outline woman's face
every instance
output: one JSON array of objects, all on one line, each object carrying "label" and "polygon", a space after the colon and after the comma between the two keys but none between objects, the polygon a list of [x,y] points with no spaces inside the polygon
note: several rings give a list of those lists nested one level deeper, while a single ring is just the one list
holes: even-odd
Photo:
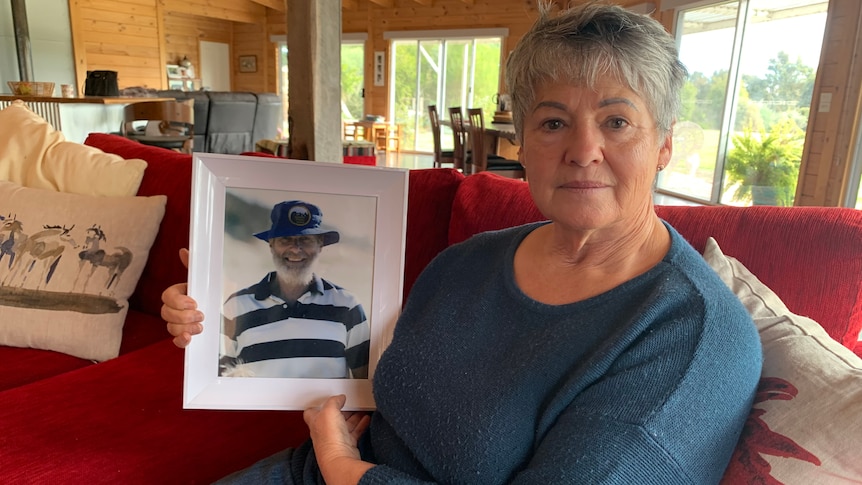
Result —
[{"label": "woman's face", "polygon": [[580,231],[613,227],[626,228],[652,212],[652,186],[658,167],[667,165],[671,157],[672,145],[670,132],[660,140],[652,113],[648,112],[645,102],[631,90],[610,78],[601,78],[594,89],[563,83],[547,83],[537,88],[534,105],[528,108],[523,125],[523,136],[520,160],[525,167],[532,195],[539,209],[550,219],[568,229]]}]

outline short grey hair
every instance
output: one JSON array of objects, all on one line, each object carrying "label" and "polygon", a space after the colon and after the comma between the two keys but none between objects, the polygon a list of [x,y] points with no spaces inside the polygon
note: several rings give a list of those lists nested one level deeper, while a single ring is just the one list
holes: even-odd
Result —
[{"label": "short grey hair", "polygon": [[523,137],[523,123],[529,108],[535,103],[535,89],[544,82],[561,82],[594,87],[600,75],[611,75],[641,97],[654,117],[660,137],[666,136],[677,117],[680,109],[680,93],[688,74],[686,69],[680,61],[675,41],[658,21],[648,16],[629,11],[618,6],[593,2],[565,9],[555,15],[550,14],[554,2],[539,0],[539,18],[518,44],[509,57],[506,66],[507,88],[512,97],[514,126],[519,137]]}]

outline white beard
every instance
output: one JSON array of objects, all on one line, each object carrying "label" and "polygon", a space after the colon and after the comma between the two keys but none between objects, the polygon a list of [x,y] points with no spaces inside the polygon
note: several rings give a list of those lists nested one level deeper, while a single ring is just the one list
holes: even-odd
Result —
[{"label": "white beard", "polygon": [[273,255],[273,258],[278,278],[282,281],[292,286],[309,285],[312,280],[317,261],[317,256],[304,267],[300,269],[286,268],[280,257]]}]

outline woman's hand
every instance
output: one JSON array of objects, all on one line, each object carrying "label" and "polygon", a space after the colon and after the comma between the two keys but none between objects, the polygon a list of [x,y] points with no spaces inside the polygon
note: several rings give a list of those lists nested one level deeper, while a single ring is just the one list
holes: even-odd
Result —
[{"label": "woman's hand", "polygon": [[[162,295],[161,317],[167,322],[167,331],[174,336],[173,342],[177,347],[184,348],[191,342],[192,336],[201,333],[203,329],[202,323],[204,318],[203,313],[197,310],[197,302],[187,295],[187,283],[180,283],[167,288]],[[189,254],[188,249],[180,249],[180,258],[184,265],[188,268]]]},{"label": "woman's hand", "polygon": [[339,395],[328,398],[321,406],[307,409],[303,416],[309,429],[318,465],[326,483],[330,485],[347,484],[356,484],[362,476],[373,464],[362,461],[357,446],[358,439],[367,428],[370,422],[370,416],[363,412],[341,412],[347,396]]}]

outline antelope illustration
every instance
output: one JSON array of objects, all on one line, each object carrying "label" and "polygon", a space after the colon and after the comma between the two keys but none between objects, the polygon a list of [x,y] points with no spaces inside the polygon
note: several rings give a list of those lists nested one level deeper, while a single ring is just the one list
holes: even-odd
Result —
[{"label": "antelope illustration", "polygon": [[87,229],[87,233],[84,244],[84,250],[79,252],[79,272],[72,287],[77,286],[77,282],[82,273],[86,264],[90,264],[90,269],[83,282],[82,292],[85,292],[90,279],[98,268],[105,268],[108,274],[104,289],[109,290],[116,288],[123,273],[131,263],[133,258],[132,252],[124,247],[115,247],[114,252],[109,253],[100,248],[101,241],[108,242],[106,237],[100,226],[94,224],[91,228]]},{"label": "antelope illustration", "polygon": [[16,258],[11,266],[10,271],[3,280],[4,285],[12,285],[16,278],[20,278],[18,285],[22,288],[38,263],[40,267],[39,276],[37,280],[35,289],[39,290],[43,283],[47,286],[55,272],[66,246],[70,246],[74,249],[77,245],[71,235],[71,231],[75,226],[68,227],[56,225],[43,225],[43,230],[31,235],[21,244],[16,252]]},{"label": "antelope illustration", "polygon": [[4,218],[2,226],[0,226],[0,264],[7,255],[8,258],[7,268],[11,268],[15,261],[15,259],[20,247],[24,244],[28,236],[23,231],[23,224],[17,220],[16,216],[11,215]]}]

